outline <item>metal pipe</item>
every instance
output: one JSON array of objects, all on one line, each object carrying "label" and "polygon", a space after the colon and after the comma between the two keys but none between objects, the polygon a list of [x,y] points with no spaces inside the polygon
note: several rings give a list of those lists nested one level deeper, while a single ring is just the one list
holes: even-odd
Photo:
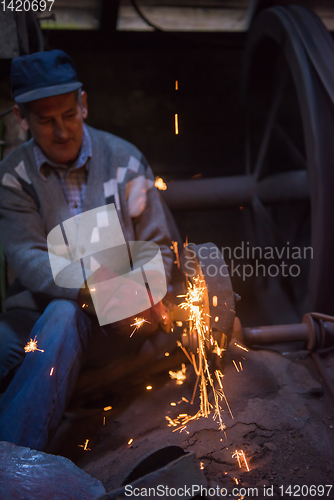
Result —
[{"label": "metal pipe", "polygon": [[249,345],[281,342],[298,341],[308,341],[309,337],[309,328],[307,324],[301,323],[299,324],[280,325],[248,328],[243,328],[243,338],[245,343]]},{"label": "metal pipe", "polygon": [[254,175],[232,176],[204,179],[195,179],[170,182],[167,185],[167,190],[161,192],[162,197],[172,210],[188,210],[208,208],[224,206],[241,206],[250,204],[254,196],[258,196],[263,203],[274,203],[284,201],[292,201],[309,199],[309,193],[308,176],[307,171],[299,170],[274,175],[257,182]]}]

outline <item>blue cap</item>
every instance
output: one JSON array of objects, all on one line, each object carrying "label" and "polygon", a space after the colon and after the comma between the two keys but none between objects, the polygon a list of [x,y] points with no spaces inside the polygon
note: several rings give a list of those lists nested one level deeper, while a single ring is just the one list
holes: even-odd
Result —
[{"label": "blue cap", "polygon": [[11,83],[12,95],[16,102],[21,103],[29,102],[38,99],[67,93],[78,89],[82,87],[82,83],[78,81],[77,76],[72,59],[66,53],[61,50],[53,50],[51,51],[39,52],[14,58],[11,63]]}]

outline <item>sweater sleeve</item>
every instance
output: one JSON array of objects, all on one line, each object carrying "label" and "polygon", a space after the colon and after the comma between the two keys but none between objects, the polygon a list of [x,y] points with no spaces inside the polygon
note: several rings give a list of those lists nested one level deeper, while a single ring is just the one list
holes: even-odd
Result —
[{"label": "sweater sleeve", "polygon": [[[23,287],[36,294],[43,294],[51,298],[63,298],[75,300],[79,289],[61,287],[55,284],[52,274],[48,252],[46,226],[40,215],[34,199],[25,191],[17,178],[7,173],[2,177],[0,187],[0,238],[8,261]],[[8,174],[11,178],[11,182],[8,182]]]}]

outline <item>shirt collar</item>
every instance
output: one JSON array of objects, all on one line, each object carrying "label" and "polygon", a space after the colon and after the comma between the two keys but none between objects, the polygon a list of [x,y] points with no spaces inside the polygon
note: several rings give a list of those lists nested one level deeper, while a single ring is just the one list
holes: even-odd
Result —
[{"label": "shirt collar", "polygon": [[78,157],[70,168],[67,167],[62,164],[60,164],[53,162],[47,157],[39,146],[35,143],[34,149],[34,153],[37,166],[39,173],[45,181],[48,176],[48,167],[52,167],[56,169],[66,169],[70,170],[78,168],[85,166],[88,170],[88,161],[92,156],[92,151],[91,140],[87,129],[84,124],[83,131],[83,138]]}]

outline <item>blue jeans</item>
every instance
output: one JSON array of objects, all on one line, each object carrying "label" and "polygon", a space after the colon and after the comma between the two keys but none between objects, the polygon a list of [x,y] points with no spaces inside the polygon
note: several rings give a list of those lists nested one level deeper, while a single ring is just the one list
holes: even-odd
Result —
[{"label": "blue jeans", "polygon": [[[15,333],[15,349],[8,353],[5,360],[0,354],[0,374],[5,375],[10,364],[14,366],[20,356],[25,358],[0,401],[0,440],[8,441],[21,446],[25,446],[38,450],[44,450],[49,438],[56,430],[75,385],[79,372],[87,357],[87,347],[90,352],[92,364],[97,365],[107,364],[110,359],[126,348],[124,340],[111,328],[100,328],[96,318],[89,316],[79,308],[75,302],[58,299],[51,302],[42,315],[35,313],[26,316],[25,332]],[[0,317],[0,340],[10,334],[10,322],[8,318],[9,312],[3,315],[4,320]],[[24,356],[23,348],[29,338],[33,338],[37,337],[39,351],[29,352]],[[29,329],[34,320],[38,319],[29,334]],[[5,333],[1,337],[1,331]]]}]

